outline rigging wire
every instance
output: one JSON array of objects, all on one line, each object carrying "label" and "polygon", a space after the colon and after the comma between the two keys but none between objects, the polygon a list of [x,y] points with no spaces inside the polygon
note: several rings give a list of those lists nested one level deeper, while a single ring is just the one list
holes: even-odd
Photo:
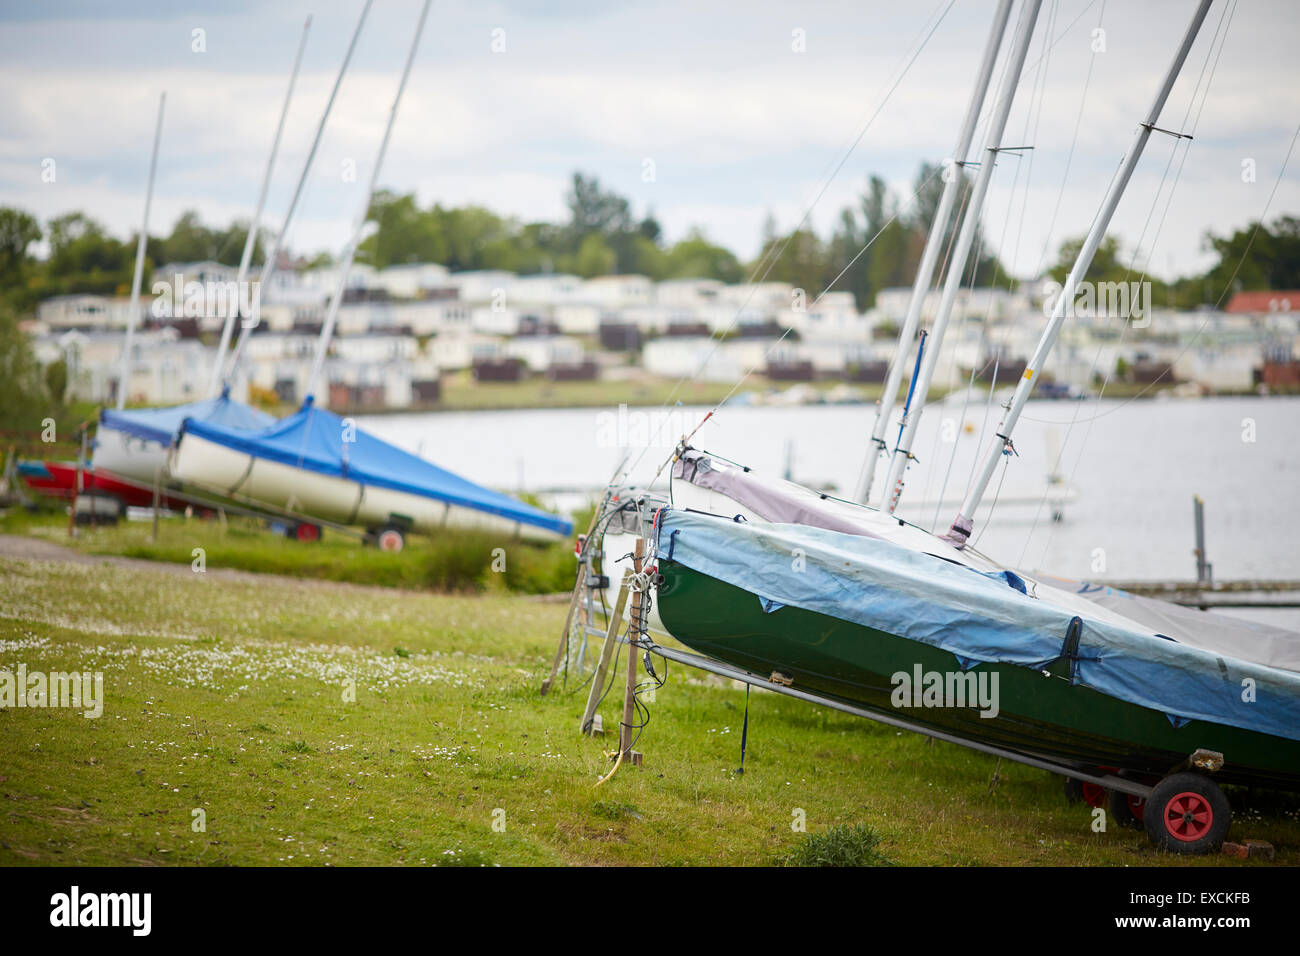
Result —
[{"label": "rigging wire", "polygon": [[[1140,281],[1144,281],[1156,246],[1161,235],[1191,147],[1192,138],[1199,125],[1226,41],[1237,4],[1235,0],[1231,5],[1226,6],[1208,48],[1201,72],[1191,94],[1182,124],[1184,129],[1188,129],[1188,120],[1191,119],[1189,138],[1177,140],[1173,147],[1151,208],[1148,213],[1134,258],[1124,278],[1127,282],[1140,255],[1141,239],[1145,237],[1159,202],[1159,198],[1180,147],[1182,147],[1182,156],[1165,201],[1164,207],[1150,247]],[[1087,425],[1074,464],[1071,469],[1067,486],[1072,482],[1090,438],[1095,421],[1109,412],[1125,406],[1138,395],[1113,408],[1091,416],[1083,421]],[[1022,565],[1031,539],[1037,527],[1050,488],[1046,488],[1035,510],[1035,515],[1021,555]],[[1065,449],[1075,425],[1079,423],[1080,408],[1076,406],[1073,418],[1067,428],[1066,435],[1058,452],[1054,472],[1059,473],[1061,463],[1064,459]],[[1216,311],[1231,287],[1258,230],[1258,221],[1250,241],[1229,282],[1215,307]],[[1113,374],[1113,370],[1107,370],[1093,407],[1100,403]],[[1179,353],[1179,357],[1187,351],[1200,335],[1209,320],[1207,316],[1184,349]],[[1054,527],[1049,527],[1040,561],[1045,558],[1055,531]],[[1099,345],[1089,372],[1090,377],[1096,374],[1096,368],[1103,348]],[[1122,343],[1130,323],[1127,319],[1121,325],[1119,342]],[[1270,205],[1281,176],[1281,172],[1268,199]],[[1286,157],[1288,161],[1295,142],[1294,136]],[[1206,82],[1202,91],[1201,86],[1203,78]],[[1199,93],[1200,105],[1196,102]],[[1284,159],[1283,170],[1287,166]],[[1148,390],[1149,386],[1137,395]],[[1195,109],[1195,118],[1191,116]],[[1296,131],[1300,135],[1300,126]],[[1208,78],[1206,72],[1209,67]]]},{"label": "rigging wire", "polygon": [[[942,166],[937,166],[928,178],[920,184],[909,198],[858,251],[849,262],[830,282],[807,307],[814,309],[865,252],[903,215],[903,211],[916,201],[927,186],[944,171]],[[713,414],[735,394],[744,383],[791,333],[792,328],[786,328],[763,352],[758,361],[750,366],[719,401],[714,404],[687,438],[692,437]],[[664,469],[675,457],[675,450],[661,464],[645,490],[653,488],[662,474]],[[637,457],[638,462],[650,448],[654,446],[654,442],[648,442]]]},{"label": "rigging wire", "polygon": [[[755,267],[747,281],[748,294],[722,332],[716,335],[714,343],[696,369],[692,372],[681,376],[661,405],[666,408],[673,403],[682,386],[698,378],[723,342],[727,333],[735,327],[755,292],[755,285],[765,280],[782,256],[795,235],[808,223],[813,211],[837,176],[866,135],[954,5],[957,0],[948,0],[936,18],[933,11],[927,23],[918,34],[919,42],[913,41],[915,46],[888,87],[884,95],[828,174],[822,178],[821,186],[806,207],[796,226],[778,246],[771,247]],[[615,479],[631,474],[654,442],[655,435],[636,457]]]},{"label": "rigging wire", "polygon": [[[1047,48],[1041,59],[1043,66],[1036,78],[1038,85],[1036,105],[1032,102],[1025,121],[1025,139],[1037,145],[1046,91],[1046,83],[1050,62],[1051,48]],[[979,441],[975,447],[982,447],[984,431],[988,424],[994,403],[1003,348],[999,347],[994,351],[994,368],[991,376]],[[1033,169],[1034,153],[1031,149],[1026,171],[1024,194],[1012,259],[1018,261],[1028,204]],[[1007,471],[1008,457],[1004,463],[1004,469],[980,534],[988,525],[999,498]],[[1015,191],[1020,175],[1020,166],[1017,166],[1016,178],[1012,187],[1012,199],[1008,204],[1007,220],[998,248],[1005,248],[1006,227],[1010,220]],[[992,297],[990,297],[984,321],[984,337],[991,342]],[[1060,4],[1054,2],[1049,15],[1048,34],[1055,23]],[[946,477],[931,528],[932,532],[938,527],[938,511],[942,506],[942,493],[946,491],[947,481]],[[975,455],[968,483],[973,481],[978,459]],[[956,458],[957,444],[954,440],[949,466]],[[1034,131],[1031,139],[1028,134],[1031,118]],[[1010,279],[1008,275],[1008,291],[1010,291]],[[1002,344],[1006,346],[1006,335]]]},{"label": "rigging wire", "polygon": [[[1158,380],[1145,386],[1133,395],[1126,399],[1120,400],[1118,404],[1080,421],[1087,423],[1102,418],[1125,407],[1132,402],[1140,398],[1153,388],[1160,384]],[[1232,289],[1232,285],[1241,267],[1244,263],[1245,253],[1243,257],[1239,259],[1231,280],[1228,283],[1210,311],[1211,314],[1218,310]],[[1175,358],[1175,362],[1190,349],[1210,321],[1211,317],[1207,316],[1184,348],[1178,352]],[[1055,424],[1065,424],[1065,420],[1038,418],[1022,414],[1021,418],[1042,423]],[[1176,186],[1186,160],[1186,152],[1185,150],[1175,181]],[[1258,231],[1260,223],[1256,222],[1250,241],[1252,244],[1254,238]],[[1204,109],[1205,99],[1202,99],[1201,107],[1198,111],[1196,123],[1199,123],[1200,113]],[[1265,206],[1265,215],[1273,198],[1272,192]],[[1283,169],[1291,154],[1291,149],[1289,148],[1283,163]],[[1208,83],[1205,92],[1207,99],[1209,87]],[[1274,186],[1274,194],[1280,178]],[[1235,0],[1232,9],[1235,14]],[[1212,83],[1214,69],[1211,73],[1211,81]],[[1215,69],[1217,69],[1217,56],[1215,62]],[[1222,45],[1218,53],[1222,53]],[[1294,137],[1291,145],[1294,146]],[[1169,200],[1172,201],[1172,192]],[[1190,146],[1190,140],[1186,145]],[[1226,42],[1226,32],[1224,38]]]},{"label": "rigging wire", "polygon": [[[1025,178],[1012,260],[1018,259],[1031,188],[1035,147],[1038,141],[1045,99],[1047,78],[1050,66],[1051,47],[1048,42],[1059,11],[1059,2],[1053,2],[1044,32],[1042,53],[1035,66],[1034,89],[1025,117],[1021,142],[1030,144],[1028,164],[1021,163],[1022,155],[1019,151],[1011,153],[1018,161],[1008,198],[1006,215],[998,244],[998,249],[1005,249],[1023,171]],[[960,419],[964,423],[973,389],[973,385],[992,335],[993,297],[989,295],[980,331],[979,353],[973,365],[964,395]],[[955,434],[948,462],[936,501],[935,513],[931,525],[931,533],[937,528],[943,501],[958,451],[958,440]],[[973,297],[978,275],[978,267],[986,240],[981,232],[968,289],[968,301]],[[994,364],[985,412],[985,423],[994,397],[1000,364],[1000,350],[994,352]],[[950,372],[948,393],[930,404],[944,403],[956,389],[957,368],[954,360]],[[942,432],[941,428],[935,431],[932,460],[937,460],[939,440]],[[965,330],[972,319],[969,310],[963,317],[958,330]],[[927,470],[926,495],[935,469],[931,468]],[[1008,273],[1006,279],[1008,292],[1013,281]],[[992,288],[996,289],[999,284],[995,275]],[[981,424],[981,443],[985,425]]]}]

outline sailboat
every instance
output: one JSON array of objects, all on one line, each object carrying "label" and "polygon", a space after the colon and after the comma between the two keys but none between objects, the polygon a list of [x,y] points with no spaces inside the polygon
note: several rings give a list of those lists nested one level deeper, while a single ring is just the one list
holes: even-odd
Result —
[{"label": "sailboat", "polygon": [[235,495],[306,516],[374,530],[379,546],[395,550],[401,547],[400,537],[409,531],[433,534],[446,529],[473,529],[536,541],[559,541],[572,533],[572,522],[461,477],[379,439],[309,400],[298,412],[259,431],[248,431],[194,419],[185,421],[172,463],[172,472],[189,483],[226,496]]},{"label": "sailboat", "polygon": [[[934,535],[893,514],[908,461],[909,428],[901,429],[881,507],[838,500],[681,443],[671,466],[670,507],[656,512],[652,528],[654,603],[666,631],[696,654],[657,645],[644,632],[635,639],[646,650],[758,686],[1064,775],[1103,794],[1117,821],[1145,829],[1154,844],[1176,853],[1203,853],[1219,847],[1232,816],[1220,782],[1300,790],[1300,640],[1287,632],[1171,608],[1155,609],[1128,595],[1029,575],[1005,567],[970,547],[973,517],[995,466],[1012,448],[1012,431],[1212,2],[1201,0],[1151,107],[1108,190],[1053,312],[950,530]],[[1008,107],[1041,3],[1025,1],[981,173],[984,179],[999,150],[997,119]],[[957,245],[974,229],[968,218]]]},{"label": "sailboat", "polygon": [[[365,528],[382,549],[401,550],[409,531],[434,534],[449,528],[472,529],[528,540],[557,541],[572,533],[572,522],[473,482],[389,444],[315,403],[314,391],[321,380],[344,292],[431,2],[425,0],[363,199],[341,261],[327,315],[320,334],[302,408],[279,422],[254,432],[194,417],[183,422],[169,460],[170,473],[184,482],[226,496],[232,495],[311,518]],[[258,302],[254,302],[252,319],[243,326],[231,360],[229,375],[238,366],[247,338],[258,322]]]},{"label": "sailboat", "polygon": [[[194,419],[244,430],[264,428],[276,420],[270,414],[232,398],[229,386],[220,381],[222,356],[239,309],[239,295],[233,296],[212,371],[208,398],[169,407],[129,409],[125,407],[132,360],[132,345],[144,265],[144,248],[162,124],[161,103],[146,194],[145,214],[138,245],[130,308],[115,407],[100,409],[91,459],[82,471],[76,462],[19,462],[19,469],[30,486],[45,494],[74,499],[80,470],[82,490],[115,500],[123,506],[148,506],[154,501],[153,486],[166,464],[168,452],[186,419]],[[311,24],[310,16],[305,21],[262,182],[254,216],[248,229],[236,283],[242,289],[257,241],[264,205]],[[318,143],[333,104],[333,96],[325,107],[317,132]],[[348,66],[345,58],[335,89]],[[163,506],[178,504],[163,495]],[[287,229],[293,209],[292,203],[284,225]]]}]

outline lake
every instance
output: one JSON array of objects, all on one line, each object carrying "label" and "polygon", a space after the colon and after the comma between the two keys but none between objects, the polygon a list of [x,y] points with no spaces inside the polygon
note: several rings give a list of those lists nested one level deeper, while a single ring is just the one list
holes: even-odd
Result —
[{"label": "lake", "polygon": [[[977,517],[974,541],[980,550],[1010,566],[1079,578],[1194,579],[1193,495],[1205,500],[1206,548],[1216,579],[1261,578],[1300,580],[1300,556],[1293,510],[1300,495],[1300,397],[1220,397],[1200,399],[1030,401],[1014,437],[1018,457],[1004,458]],[[359,423],[381,437],[480,483],[507,489],[596,489],[604,485],[629,449],[637,463],[633,478],[648,482],[682,433],[695,427],[707,408],[631,409],[520,410],[390,415],[358,418]],[[783,473],[788,464],[794,480],[852,495],[875,411],[871,405],[726,406],[717,411],[693,439],[694,445],[763,471]],[[899,514],[926,527],[948,528],[978,453],[985,448],[1002,410],[983,395],[964,405],[961,395],[930,406],[924,412]],[[1042,502],[1052,464],[1059,460],[1059,472],[1076,494],[1056,524]],[[1300,629],[1300,611],[1247,613]],[[570,505],[578,499],[571,493],[555,499]],[[877,498],[886,468],[877,469]]]}]

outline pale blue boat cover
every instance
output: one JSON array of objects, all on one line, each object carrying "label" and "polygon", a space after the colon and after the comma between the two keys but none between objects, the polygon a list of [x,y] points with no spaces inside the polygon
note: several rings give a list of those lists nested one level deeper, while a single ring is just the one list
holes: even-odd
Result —
[{"label": "pale blue boat cover", "polygon": [[234,400],[224,394],[210,399],[169,407],[120,410],[103,409],[100,414],[100,425],[168,446],[178,434],[184,421],[190,419],[247,431],[265,428],[276,421],[273,416],[261,410]]},{"label": "pale blue boat cover", "polygon": [[[657,540],[658,559],[670,560],[754,594],[768,612],[777,613],[787,605],[849,621],[950,651],[964,670],[983,662],[1009,663],[1040,670],[1063,656],[1072,613],[1024,594],[1022,580],[1009,572],[988,575],[934,555],[917,552],[884,540],[799,525],[733,521],[699,513],[668,509],[660,513]],[[1084,617],[1073,672],[1074,682],[1111,696],[1165,713],[1176,726],[1198,719],[1300,740],[1300,674],[1240,659]],[[1244,692],[1253,680],[1253,700]]]},{"label": "pale blue boat cover", "polygon": [[409,493],[488,513],[566,536],[572,532],[572,522],[470,481],[381,440],[309,401],[297,412],[263,429],[250,431],[198,419],[187,419],[183,425],[184,431],[248,455],[367,485]]}]

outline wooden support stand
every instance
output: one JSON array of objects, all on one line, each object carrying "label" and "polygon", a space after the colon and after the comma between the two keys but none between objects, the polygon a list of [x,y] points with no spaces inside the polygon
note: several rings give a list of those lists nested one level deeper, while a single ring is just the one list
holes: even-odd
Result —
[{"label": "wooden support stand", "polygon": [[583,590],[587,585],[586,578],[587,568],[586,564],[580,561],[578,565],[577,578],[571,597],[561,638],[554,657],[552,667],[549,675],[544,681],[541,687],[540,693],[545,696],[550,690],[559,671],[560,666],[567,648],[574,615],[582,595]]},{"label": "wooden support stand", "polygon": [[[623,759],[630,761],[635,765],[641,763],[641,755],[631,750],[633,735],[633,723],[635,715],[635,691],[639,661],[637,655],[644,618],[644,590],[638,589],[633,594],[632,627],[629,633],[629,654],[627,663],[625,693],[622,720],[620,726],[620,749]],[[645,539],[637,538],[634,554],[634,570],[636,575],[641,575],[645,554]]]},{"label": "wooden support stand", "polygon": [[[590,567],[586,561],[579,560],[575,585],[571,597],[565,623],[549,675],[542,684],[540,693],[545,696],[552,687],[567,649],[573,618],[587,586],[587,574]],[[590,546],[592,534],[608,500],[608,494],[593,514],[586,534],[581,539],[579,558],[583,556],[580,550]]]},{"label": "wooden support stand", "polygon": [[619,629],[621,625],[629,591],[631,572],[625,569],[614,609],[609,619],[607,631],[595,674],[590,688],[589,695],[580,726],[580,731],[585,734],[592,733],[592,724],[596,709],[603,693],[610,663],[617,644]]}]

